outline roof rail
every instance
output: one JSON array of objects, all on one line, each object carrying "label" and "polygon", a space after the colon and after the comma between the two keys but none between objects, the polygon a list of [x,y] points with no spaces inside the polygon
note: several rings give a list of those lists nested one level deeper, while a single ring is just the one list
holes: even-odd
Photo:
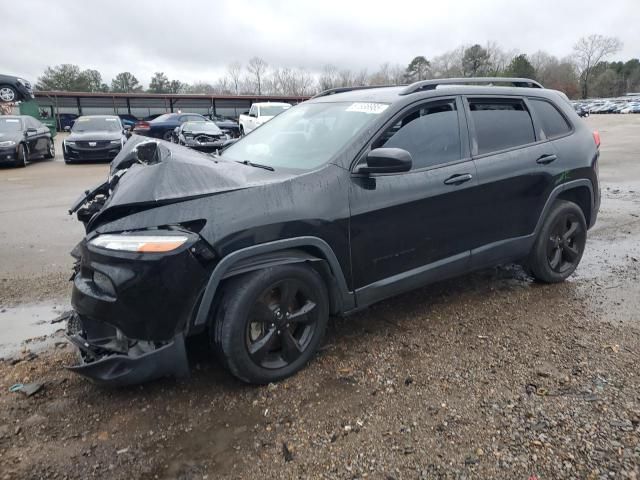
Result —
[{"label": "roof rail", "polygon": [[376,85],[374,86],[361,86],[339,87],[333,88],[325,90],[311,97],[311,99],[327,96],[335,94],[347,92],[357,90],[369,89],[391,87],[396,87],[399,85]]},{"label": "roof rail", "polygon": [[406,95],[422,91],[430,90],[434,90],[440,85],[451,85],[476,84],[510,83],[515,87],[545,88],[540,83],[534,80],[525,78],[505,77],[471,77],[467,78],[452,78],[425,80],[412,83],[400,92],[400,95]]}]

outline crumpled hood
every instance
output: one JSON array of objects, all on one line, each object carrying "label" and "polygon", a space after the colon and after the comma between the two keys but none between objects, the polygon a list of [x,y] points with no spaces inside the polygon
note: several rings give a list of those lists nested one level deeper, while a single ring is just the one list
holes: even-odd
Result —
[{"label": "crumpled hood", "polygon": [[101,131],[79,132],[72,132],[66,139],[66,141],[91,141],[114,140],[120,140],[123,136],[121,131]]},{"label": "crumpled hood", "polygon": [[174,144],[160,140],[134,135],[111,164],[111,177],[121,175],[104,206],[103,212],[115,206],[145,204],[165,204],[201,196],[215,194],[283,180],[292,175],[273,172],[217,158]]}]

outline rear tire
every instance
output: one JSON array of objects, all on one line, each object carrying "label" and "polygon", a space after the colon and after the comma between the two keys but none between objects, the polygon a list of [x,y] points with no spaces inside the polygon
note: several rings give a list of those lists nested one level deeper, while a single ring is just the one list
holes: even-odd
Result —
[{"label": "rear tire", "polygon": [[47,159],[51,159],[55,158],[55,144],[53,140],[50,140],[47,149],[47,151],[44,156]]},{"label": "rear tire", "polygon": [[236,277],[226,283],[217,307],[214,322],[211,328],[211,335],[214,348],[225,366],[234,376],[247,383],[264,384],[281,380],[294,374],[305,366],[313,356],[323,338],[328,321],[329,307],[327,289],[320,275],[312,268],[297,264],[267,268]]},{"label": "rear tire", "polygon": [[173,135],[172,131],[168,131],[163,134],[163,140],[170,142],[173,142]]},{"label": "rear tire", "polygon": [[528,265],[531,272],[536,279],[545,283],[556,283],[564,281],[575,271],[583,255],[587,236],[587,227],[584,215],[580,207],[572,202],[560,200],[553,205],[543,224],[529,257]]}]

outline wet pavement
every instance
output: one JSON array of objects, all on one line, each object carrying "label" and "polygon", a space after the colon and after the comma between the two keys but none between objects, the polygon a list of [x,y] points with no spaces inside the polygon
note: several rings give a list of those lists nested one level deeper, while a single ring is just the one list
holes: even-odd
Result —
[{"label": "wet pavement", "polygon": [[[53,334],[65,326],[61,323],[52,323],[57,317],[70,308],[62,302],[46,302],[38,304],[24,304],[13,307],[0,308],[0,354],[0,358],[13,358],[26,348],[34,353],[50,348],[54,342]],[[58,336],[58,341],[62,340]]]},{"label": "wet pavement", "polygon": [[[640,135],[640,116],[592,116],[586,121],[602,132],[602,205],[597,225],[591,230],[582,263],[571,280],[559,285],[536,284],[519,266],[500,267],[422,288],[376,305],[347,319],[332,319],[324,348],[306,370],[277,385],[256,387],[240,384],[211,359],[204,339],[195,339],[190,350],[192,377],[184,381],[164,380],[134,388],[114,390],[100,388],[62,369],[75,359],[69,348],[50,348],[33,359],[25,355],[27,343],[13,362],[0,363],[0,478],[113,478],[208,479],[217,478],[389,478],[612,479],[640,479],[640,318]],[[36,262],[58,263],[47,252],[11,261],[22,262],[17,275],[5,270],[0,308],[14,307],[32,298],[40,298],[40,305],[68,289],[66,268],[42,273]],[[10,384],[43,381],[44,390],[29,398],[6,392]],[[78,239],[66,232],[60,239],[69,250]],[[72,191],[82,179],[66,178]],[[3,249],[0,260],[2,266],[9,254]],[[0,189],[7,174],[0,169]],[[23,274],[37,271],[37,280]],[[29,316],[25,324],[41,319]]]}]

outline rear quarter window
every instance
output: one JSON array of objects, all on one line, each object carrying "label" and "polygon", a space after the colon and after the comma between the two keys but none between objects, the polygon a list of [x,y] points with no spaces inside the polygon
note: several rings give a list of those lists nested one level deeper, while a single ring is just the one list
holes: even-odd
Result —
[{"label": "rear quarter window", "polygon": [[532,108],[537,118],[546,137],[550,139],[568,134],[571,130],[571,127],[563,116],[552,103],[541,99],[529,99]]},{"label": "rear quarter window", "polygon": [[535,142],[535,136],[532,118],[522,99],[476,99],[470,98],[469,103],[470,112],[474,127],[477,146],[477,154],[481,155],[510,148],[521,146]]}]

